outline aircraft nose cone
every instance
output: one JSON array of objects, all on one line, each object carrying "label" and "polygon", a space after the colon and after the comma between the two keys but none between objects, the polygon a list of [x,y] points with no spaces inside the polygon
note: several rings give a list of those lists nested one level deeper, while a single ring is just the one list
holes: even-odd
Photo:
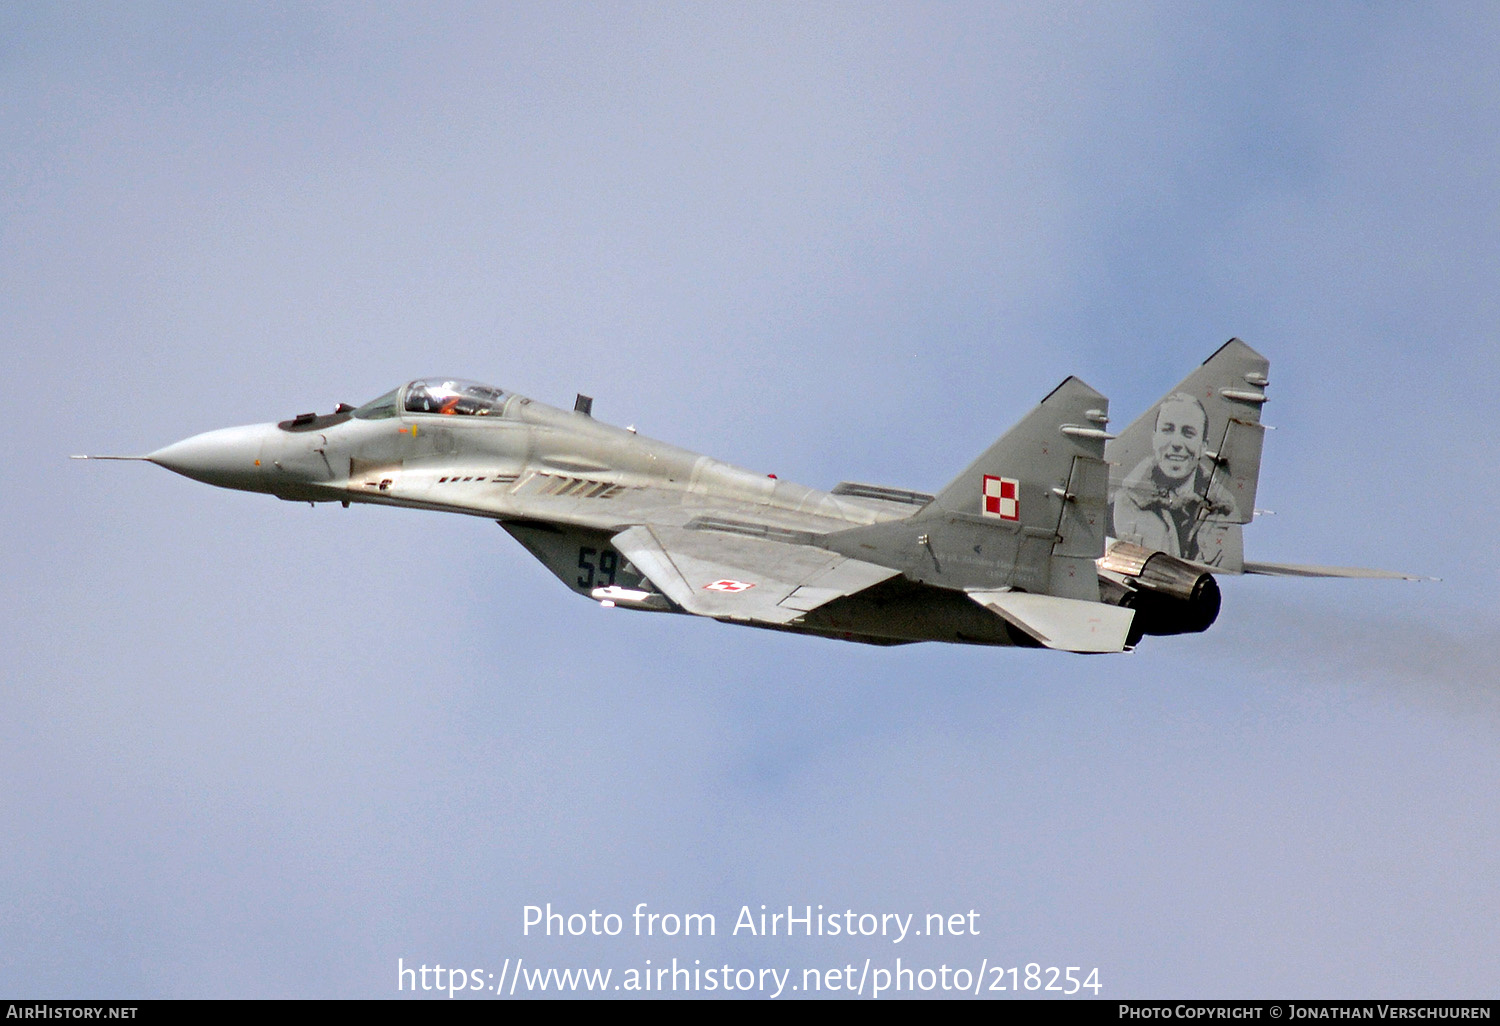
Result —
[{"label": "aircraft nose cone", "polygon": [[254,425],[209,431],[172,444],[147,455],[148,461],[193,479],[222,487],[258,490],[258,483],[262,478],[260,463],[261,453],[269,425]]}]

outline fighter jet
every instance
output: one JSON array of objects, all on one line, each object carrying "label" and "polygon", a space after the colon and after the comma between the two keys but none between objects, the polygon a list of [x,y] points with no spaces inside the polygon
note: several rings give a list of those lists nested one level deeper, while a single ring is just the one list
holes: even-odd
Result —
[{"label": "fighter jet", "polygon": [[729,464],[595,420],[586,395],[566,411],[490,385],[445,377],[414,380],[358,407],[199,434],[141,457],[82,457],[144,460],[205,483],[298,501],[376,504],[493,518],[570,589],[607,607],[700,615],[721,621],[879,645],[936,641],[1104,653],[1131,650],[1143,637],[1203,632],[1217,619],[1222,601],[1215,575],[1255,574],[1415,578],[1385,571],[1246,561],[1241,529],[1254,518],[1269,362],[1234,338],[1121,433],[1110,435],[1107,398],[1072,376],[937,493],[847,481],[825,492]]}]

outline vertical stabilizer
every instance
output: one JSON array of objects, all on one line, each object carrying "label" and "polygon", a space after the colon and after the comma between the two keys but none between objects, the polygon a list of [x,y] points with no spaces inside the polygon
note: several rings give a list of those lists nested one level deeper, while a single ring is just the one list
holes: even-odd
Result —
[{"label": "vertical stabilizer", "polygon": [[1103,554],[1107,515],[1108,469],[1103,457],[1108,399],[1077,378],[1071,376],[936,495],[935,499],[912,517],[830,535],[825,544],[839,551],[901,569],[911,579],[963,590],[1009,588],[1095,602],[1099,596],[1095,560]]},{"label": "vertical stabilizer", "polygon": [[1229,572],[1243,571],[1242,526],[1253,518],[1264,429],[1259,420],[1268,382],[1268,361],[1244,342],[1233,338],[1106,446],[1110,475],[1111,535],[1122,540]]}]

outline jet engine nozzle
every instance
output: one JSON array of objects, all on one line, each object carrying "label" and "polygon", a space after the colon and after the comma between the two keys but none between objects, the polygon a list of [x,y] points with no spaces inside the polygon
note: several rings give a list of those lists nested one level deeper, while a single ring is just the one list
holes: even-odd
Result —
[{"label": "jet engine nozzle", "polygon": [[1159,551],[1152,551],[1131,543],[1116,542],[1098,562],[1101,578],[1101,598],[1107,602],[1137,610],[1134,631],[1140,634],[1165,635],[1202,632],[1215,622],[1221,606],[1221,592],[1212,574],[1198,566]]}]

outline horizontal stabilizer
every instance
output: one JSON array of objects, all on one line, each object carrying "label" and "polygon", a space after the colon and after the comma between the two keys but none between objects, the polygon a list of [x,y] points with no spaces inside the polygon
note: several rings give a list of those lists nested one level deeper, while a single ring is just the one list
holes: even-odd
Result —
[{"label": "horizontal stabilizer", "polygon": [[1412,581],[1441,580],[1437,578],[1385,570],[1351,567],[1340,567],[1244,561],[1244,573],[1249,574],[1284,577],[1378,579],[1396,579]]},{"label": "horizontal stabilizer", "polygon": [[969,598],[993,612],[1047,648],[1078,653],[1124,652],[1135,613],[1132,609],[1100,603],[1039,594],[1007,591],[968,591]]}]

